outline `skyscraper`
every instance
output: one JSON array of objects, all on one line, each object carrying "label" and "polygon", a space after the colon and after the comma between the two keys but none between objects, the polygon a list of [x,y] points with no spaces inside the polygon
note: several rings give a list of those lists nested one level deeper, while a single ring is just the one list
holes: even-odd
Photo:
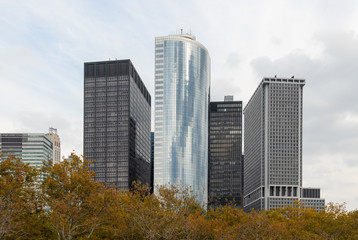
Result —
[{"label": "skyscraper", "polygon": [[40,168],[43,167],[44,163],[52,165],[53,150],[53,146],[52,142],[45,134],[41,133],[0,133],[0,153],[4,153],[4,158],[7,156],[12,155],[21,159],[24,163],[28,163],[32,167]]},{"label": "skyscraper", "polygon": [[61,159],[61,142],[59,137],[57,133],[57,129],[50,127],[49,129],[49,133],[46,134],[47,137],[52,141],[53,145],[53,164],[55,164],[60,163]]},{"label": "skyscraper", "polygon": [[154,132],[151,132],[151,173],[150,182],[151,192],[153,192],[154,188]]},{"label": "skyscraper", "polygon": [[234,204],[241,209],[242,207],[243,177],[242,170],[243,167],[242,162],[242,101],[233,101],[233,96],[225,96],[225,101],[215,102],[210,102],[209,113],[209,141],[208,184],[208,202],[209,206],[215,208],[221,205]]},{"label": "skyscraper", "polygon": [[96,173],[95,180],[107,184],[114,185],[119,189],[128,189],[134,181],[150,184],[150,169],[151,137],[150,133],[151,123],[151,97],[130,60],[114,60],[116,61],[90,62],[84,64],[84,154],[87,160],[94,162],[90,166]]},{"label": "skyscraper", "polygon": [[[301,195],[302,185],[302,94],[305,79],[288,78],[278,78],[264,78],[247,104],[244,110],[244,127],[245,131],[244,138],[245,145],[244,178],[244,207],[246,212],[252,209],[270,209],[291,204],[297,200],[302,200],[304,203],[309,196],[319,196],[319,194],[308,194],[308,191],[303,191],[307,194]],[[319,209],[324,206],[324,200],[317,197],[315,206]]]},{"label": "skyscraper", "polygon": [[210,58],[207,50],[203,45],[196,41],[194,36],[187,34],[179,34],[155,38],[155,142],[154,183],[159,185],[176,184],[191,187],[194,192],[202,203],[205,203],[207,199],[207,169],[208,147],[208,115],[210,80]]}]

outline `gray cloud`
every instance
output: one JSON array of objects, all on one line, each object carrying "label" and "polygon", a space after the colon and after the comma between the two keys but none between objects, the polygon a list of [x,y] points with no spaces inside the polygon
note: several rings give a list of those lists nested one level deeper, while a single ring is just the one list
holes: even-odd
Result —
[{"label": "gray cloud", "polygon": [[354,168],[358,167],[358,156],[356,155],[352,155],[354,156],[347,156],[344,160],[345,164],[349,167],[354,167]]},{"label": "gray cloud", "polygon": [[317,39],[323,43],[324,48],[323,52],[324,58],[320,59],[316,59],[298,52],[291,53],[279,59],[273,61],[266,57],[261,57],[252,61],[252,66],[259,75],[264,76],[271,76],[275,75],[287,77],[294,75],[298,77],[306,78],[306,85],[304,88],[304,118],[306,138],[314,139],[318,142],[324,140],[325,143],[336,144],[348,138],[353,140],[358,134],[358,108],[356,104],[358,101],[358,95],[355,87],[358,74],[358,68],[355,67],[358,60],[358,39],[351,34],[336,32],[334,33],[319,34]]},{"label": "gray cloud", "polygon": [[241,93],[242,92],[240,87],[239,86],[238,81],[240,79],[230,78],[214,78],[212,82],[211,88],[216,90],[215,91],[211,90],[211,95],[210,97],[211,101],[223,101],[225,95],[234,95],[234,100],[236,101],[240,101],[242,100]]},{"label": "gray cloud", "polygon": [[30,132],[45,133],[48,131],[48,127],[54,127],[58,129],[58,133],[61,139],[62,145],[62,155],[66,155],[74,150],[80,155],[82,151],[82,134],[81,134],[83,126],[82,121],[79,119],[74,120],[69,116],[64,115],[56,111],[46,112],[23,111],[21,112],[17,112],[14,122],[15,126],[14,132]]},{"label": "gray cloud", "polygon": [[240,58],[239,54],[235,53],[230,53],[232,54],[229,54],[226,61],[226,65],[227,65],[232,68],[233,68],[237,67],[240,62],[241,59]]}]

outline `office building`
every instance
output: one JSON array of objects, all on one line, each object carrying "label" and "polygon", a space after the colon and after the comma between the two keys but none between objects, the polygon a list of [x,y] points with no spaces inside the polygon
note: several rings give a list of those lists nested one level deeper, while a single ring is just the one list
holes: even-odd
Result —
[{"label": "office building", "polygon": [[154,184],[163,185],[172,184],[190,187],[194,192],[201,203],[205,204],[207,200],[208,127],[208,115],[210,80],[210,59],[208,51],[203,45],[196,41],[195,37],[189,34],[184,33],[155,38],[155,125]]},{"label": "office building", "polygon": [[32,167],[41,168],[46,164],[53,164],[53,146],[52,142],[45,134],[39,133],[0,133],[0,153],[4,153],[4,156],[0,158],[4,159],[8,156],[12,155],[16,157],[21,159],[22,162],[27,163]]},{"label": "office building", "polygon": [[[299,200],[305,201],[305,197],[301,194],[302,186],[302,94],[305,79],[289,78],[278,78],[264,78],[247,104],[244,110],[244,127],[245,131],[244,138],[244,150],[245,154],[244,169],[244,207],[246,212],[252,209],[270,209],[293,204],[294,201]],[[315,206],[319,209],[324,199],[319,199],[320,196],[316,199],[319,204]]]},{"label": "office building", "polygon": [[114,186],[121,190],[129,189],[133,181],[150,184],[151,126],[151,97],[140,77],[130,60],[113,60],[115,61],[89,62],[84,64],[84,155],[86,159],[92,162],[90,168],[96,173],[95,180],[104,184]]},{"label": "office building", "polygon": [[243,178],[242,171],[243,166],[242,163],[242,101],[233,101],[233,96],[225,96],[225,100],[218,102],[211,102],[209,108],[209,151],[208,174],[208,203],[209,207],[216,208],[227,204],[234,205],[242,209]]},{"label": "office building", "polygon": [[52,160],[53,158],[53,164],[57,164],[60,163],[61,159],[61,143],[59,135],[57,133],[57,129],[50,127],[49,129],[49,133],[46,134],[47,137],[52,141],[53,145],[53,155]]},{"label": "office building", "polygon": [[320,189],[318,188],[302,188],[301,191],[301,195],[300,202],[304,204],[304,207],[309,208],[314,208],[318,211],[324,210],[325,200],[320,197]]},{"label": "office building", "polygon": [[154,132],[151,132],[151,178],[150,182],[151,192],[153,192],[154,188]]}]

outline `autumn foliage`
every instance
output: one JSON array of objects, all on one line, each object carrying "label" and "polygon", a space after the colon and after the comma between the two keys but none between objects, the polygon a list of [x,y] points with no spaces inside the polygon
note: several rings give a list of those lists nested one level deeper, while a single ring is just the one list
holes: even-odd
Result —
[{"label": "autumn foliage", "polygon": [[358,210],[352,211],[347,211],[344,205],[330,203],[326,206],[324,211],[318,212],[312,209],[305,209],[298,203],[294,206],[268,211],[252,212],[248,214],[239,209],[225,206],[215,210],[211,209],[206,210],[197,202],[190,189],[176,186],[166,187],[158,187],[154,194],[150,194],[149,188],[145,185],[135,184],[134,190],[121,192],[93,181],[94,173],[89,171],[86,163],[80,157],[73,155],[70,161],[66,160],[54,166],[47,166],[39,170],[30,167],[14,157],[9,157],[0,163],[0,239],[57,239],[61,240],[82,239],[323,239],[358,239]]}]

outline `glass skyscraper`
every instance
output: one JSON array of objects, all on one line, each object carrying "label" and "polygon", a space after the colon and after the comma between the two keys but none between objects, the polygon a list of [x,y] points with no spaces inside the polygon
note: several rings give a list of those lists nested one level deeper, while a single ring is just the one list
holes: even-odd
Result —
[{"label": "glass skyscraper", "polygon": [[186,186],[191,188],[197,196],[199,201],[205,204],[207,199],[208,143],[208,115],[210,80],[210,59],[209,54],[206,48],[196,40],[194,36],[187,34],[179,34],[155,38],[155,120],[154,185],[161,185],[172,184]]},{"label": "glass skyscraper", "polygon": [[208,190],[208,206],[214,208],[228,204],[235,204],[237,207],[242,208],[243,177],[242,150],[242,101],[233,101],[233,96],[225,96],[225,101],[213,102],[210,103],[209,112],[209,137]]},{"label": "glass skyscraper", "polygon": [[92,161],[90,168],[96,173],[95,180],[102,183],[116,186],[118,189],[123,190],[130,188],[133,181],[149,184],[150,182],[151,134],[150,130],[151,122],[151,97],[140,77],[133,65],[129,59],[123,60],[92,62],[85,63],[84,82],[84,154],[87,160]]}]

